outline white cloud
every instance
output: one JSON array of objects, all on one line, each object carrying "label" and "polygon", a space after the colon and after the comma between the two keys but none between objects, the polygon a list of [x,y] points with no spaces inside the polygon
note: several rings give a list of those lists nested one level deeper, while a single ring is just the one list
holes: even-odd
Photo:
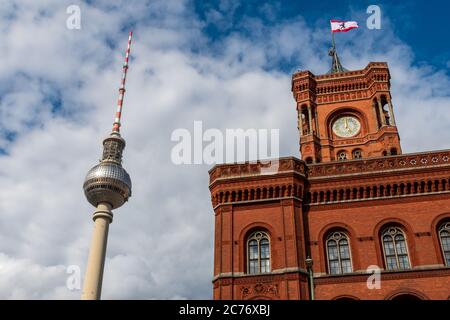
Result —
[{"label": "white cloud", "polygon": [[[134,25],[135,32],[125,100],[122,131],[127,143],[124,155],[124,165],[133,180],[133,195],[129,202],[117,211],[110,229],[103,298],[212,298],[213,233],[214,219],[208,188],[208,166],[175,166],[170,162],[171,132],[178,127],[192,130],[194,120],[203,120],[204,128],[280,128],[281,154],[298,156],[295,104],[290,91],[290,74],[281,71],[275,66],[294,64],[317,73],[325,72],[329,69],[327,24],[322,30],[307,26],[301,17],[269,27],[256,19],[244,19],[242,23],[249,30],[247,35],[232,33],[219,43],[214,43],[202,33],[203,22],[191,11],[190,3],[174,1],[97,1],[95,6],[81,2],[82,30],[66,30],[66,7],[74,1],[14,1],[1,3],[0,30],[7,30],[0,45],[3,55],[0,73],[0,148],[6,149],[8,155],[0,155],[0,298],[78,298],[80,292],[69,291],[65,286],[67,265],[79,265],[84,272],[92,230],[92,208],[83,197],[82,184],[85,173],[100,157],[102,139],[111,128],[119,84],[123,51],[126,44],[126,24]],[[450,132],[445,130],[449,119],[448,106],[450,102],[447,76],[426,66],[414,66],[412,51],[387,31],[375,37],[362,33],[341,46],[340,53],[346,68],[364,68],[370,60],[388,61],[391,68],[393,98],[404,151],[408,152],[448,147]],[[62,107],[54,114],[49,98],[59,92]],[[3,132],[16,132],[17,139],[8,142]],[[35,18],[42,9],[47,15]]]},{"label": "white cloud", "polygon": [[73,299],[77,297],[76,292],[68,290],[66,286],[66,279],[68,275],[66,271],[67,267],[62,265],[44,266],[27,259],[15,259],[0,252],[0,294],[3,299]]}]

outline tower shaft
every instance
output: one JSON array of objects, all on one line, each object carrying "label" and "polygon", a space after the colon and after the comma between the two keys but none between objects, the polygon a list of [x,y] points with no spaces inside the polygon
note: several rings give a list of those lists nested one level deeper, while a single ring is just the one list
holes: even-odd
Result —
[{"label": "tower shaft", "polygon": [[111,205],[107,203],[99,203],[93,217],[94,223],[94,227],[92,239],[84,282],[81,300],[96,300],[100,299],[101,294],[103,274],[107,243],[108,232],[109,230],[109,225],[112,221],[113,215],[111,211]]}]

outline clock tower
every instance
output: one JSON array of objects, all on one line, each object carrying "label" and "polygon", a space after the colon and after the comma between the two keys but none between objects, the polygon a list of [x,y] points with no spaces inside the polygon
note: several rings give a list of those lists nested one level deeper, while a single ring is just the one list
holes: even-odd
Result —
[{"label": "clock tower", "polygon": [[[450,299],[450,150],[442,150],[402,154],[390,92],[390,75],[387,63],[371,62],[362,70],[349,71],[342,68],[334,46],[330,51],[333,61],[330,72],[322,75],[315,75],[308,71],[300,71],[293,74],[291,87],[296,103],[302,160],[295,157],[282,157],[270,161],[276,164],[268,174],[267,161],[223,164],[216,165],[209,171],[211,200],[215,218],[213,293],[214,299],[252,300],[257,299],[306,300],[357,300],[364,299],[389,300]],[[381,285],[369,288],[368,280],[377,271]]]},{"label": "clock tower", "polygon": [[[300,151],[303,159],[308,163],[315,163],[387,156],[401,154],[400,140],[396,125],[390,91],[390,75],[387,63],[381,62],[371,62],[365,69],[354,71],[348,71],[341,67],[340,72],[332,68],[326,75],[315,75],[308,71],[301,71],[294,74],[292,78],[292,91],[297,104],[298,120],[298,127],[300,134]],[[333,65],[341,65],[335,54]]]}]

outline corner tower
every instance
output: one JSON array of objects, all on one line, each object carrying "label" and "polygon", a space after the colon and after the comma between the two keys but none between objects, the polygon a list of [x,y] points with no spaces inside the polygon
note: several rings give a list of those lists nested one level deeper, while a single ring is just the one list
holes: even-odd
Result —
[{"label": "corner tower", "polygon": [[371,62],[363,70],[349,71],[342,68],[343,72],[332,68],[329,73],[322,75],[315,75],[308,71],[301,71],[292,75],[292,92],[297,104],[298,122],[298,127],[300,135],[300,151],[303,159],[308,163],[316,163],[333,161],[376,157],[401,154],[400,140],[397,129],[390,90],[390,75],[387,63],[381,62]]}]

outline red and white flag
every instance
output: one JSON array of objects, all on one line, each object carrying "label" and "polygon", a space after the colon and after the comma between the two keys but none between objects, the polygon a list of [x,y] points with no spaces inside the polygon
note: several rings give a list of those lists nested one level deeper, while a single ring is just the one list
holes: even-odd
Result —
[{"label": "red and white flag", "polygon": [[358,28],[358,25],[356,21],[346,21],[334,20],[330,20],[331,26],[331,31],[334,32],[346,32],[352,29],[357,28]]}]

